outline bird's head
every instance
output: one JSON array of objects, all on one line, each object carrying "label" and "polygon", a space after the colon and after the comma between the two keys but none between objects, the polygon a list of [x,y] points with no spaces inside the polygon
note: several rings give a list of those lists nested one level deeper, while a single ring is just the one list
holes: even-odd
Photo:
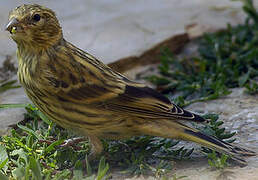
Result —
[{"label": "bird's head", "polygon": [[33,48],[47,48],[50,46],[52,46],[62,39],[62,30],[54,12],[52,10],[42,6],[34,4],[30,5],[22,5],[12,10],[9,14],[9,21],[7,24],[5,29],[10,32],[12,38],[18,45]]}]

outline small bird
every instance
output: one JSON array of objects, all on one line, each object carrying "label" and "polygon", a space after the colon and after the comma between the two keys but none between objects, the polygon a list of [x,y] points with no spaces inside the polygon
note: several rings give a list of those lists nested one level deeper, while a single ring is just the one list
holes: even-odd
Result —
[{"label": "small bird", "polygon": [[170,102],[165,96],[143,84],[135,82],[127,78],[123,75],[115,71],[88,53],[78,48],[64,39],[61,27],[55,13],[50,9],[36,4],[20,5],[9,13],[9,21],[5,29],[10,32],[10,36],[17,43],[18,73],[18,78],[28,96],[38,109],[60,126],[74,131],[89,138],[92,146],[92,155],[95,156],[101,153],[103,149],[100,139],[103,138],[116,140],[128,138],[134,136],[147,135],[191,141],[198,143],[204,146],[229,155],[242,163],[246,162],[240,157],[243,155],[255,155],[252,151],[237,147],[210,136],[206,135],[195,129],[183,124],[184,121],[205,122],[205,119],[193,113],[187,111]]}]

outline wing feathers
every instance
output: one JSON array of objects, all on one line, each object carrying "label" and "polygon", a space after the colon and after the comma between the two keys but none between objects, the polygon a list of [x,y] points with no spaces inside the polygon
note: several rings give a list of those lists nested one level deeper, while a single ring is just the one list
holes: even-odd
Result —
[{"label": "wing feathers", "polygon": [[127,113],[130,115],[152,118],[153,119],[162,119],[167,118],[165,119],[182,120],[187,120],[199,122],[204,122],[205,120],[201,117],[185,110],[171,103],[168,98],[164,96],[156,91],[148,87],[138,87],[134,86],[126,85],[124,93],[121,94],[117,97],[110,101],[107,106],[110,110]]}]

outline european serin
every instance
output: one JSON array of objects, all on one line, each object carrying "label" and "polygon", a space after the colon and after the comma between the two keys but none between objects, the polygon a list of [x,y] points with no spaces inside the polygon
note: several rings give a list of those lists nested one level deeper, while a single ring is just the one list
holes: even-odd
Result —
[{"label": "european serin", "polygon": [[16,8],[10,12],[9,21],[6,28],[10,33],[12,38],[17,44],[18,49],[17,54],[19,66],[18,73],[18,77],[28,96],[36,106],[47,116],[62,127],[73,130],[88,137],[91,141],[94,154],[99,154],[103,150],[100,138],[113,139],[122,139],[134,136],[147,135],[192,141],[220,152],[228,154],[232,156],[239,161],[244,162],[238,155],[254,155],[252,151],[237,147],[202,133],[195,129],[184,125],[183,121],[205,122],[202,117],[184,110],[170,102],[166,97],[145,85],[130,80],[118,72],[114,71],[91,55],[68,42],[63,37],[62,29],[54,12],[48,8],[34,4],[32,5],[23,5]]}]

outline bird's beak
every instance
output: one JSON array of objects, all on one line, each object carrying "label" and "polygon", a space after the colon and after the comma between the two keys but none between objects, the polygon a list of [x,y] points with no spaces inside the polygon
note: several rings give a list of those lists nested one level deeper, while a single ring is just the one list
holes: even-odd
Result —
[{"label": "bird's beak", "polygon": [[16,26],[20,23],[19,22],[16,18],[12,18],[8,23],[5,28],[5,30],[11,32],[9,33],[14,33],[11,31],[15,30],[13,29],[18,27]]}]

